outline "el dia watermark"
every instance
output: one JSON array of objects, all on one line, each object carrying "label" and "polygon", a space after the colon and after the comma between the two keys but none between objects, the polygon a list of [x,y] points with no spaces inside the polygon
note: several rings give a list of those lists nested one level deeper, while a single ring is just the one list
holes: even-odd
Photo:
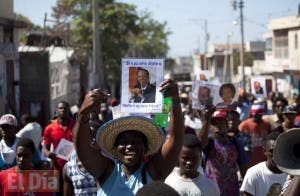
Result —
[{"label": "el dia watermark", "polygon": [[58,192],[59,190],[59,182],[60,175],[58,170],[21,170],[23,171],[15,172],[11,172],[7,173],[7,187],[6,187],[9,192]]}]

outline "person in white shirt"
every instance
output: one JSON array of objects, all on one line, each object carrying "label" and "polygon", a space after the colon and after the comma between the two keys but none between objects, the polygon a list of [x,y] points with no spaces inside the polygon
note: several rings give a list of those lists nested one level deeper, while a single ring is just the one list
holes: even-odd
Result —
[{"label": "person in white shirt", "polygon": [[39,123],[35,122],[33,117],[28,114],[23,114],[21,117],[21,121],[24,126],[16,135],[16,136],[20,138],[25,137],[30,139],[34,142],[35,146],[35,147],[38,151],[40,145],[42,134],[42,128]]},{"label": "person in white shirt", "polygon": [[201,160],[202,146],[200,141],[196,135],[190,134],[186,134],[184,137],[184,141],[182,149],[180,154],[179,161],[179,168],[175,168],[171,174],[166,178],[165,183],[172,187],[181,195],[197,195],[202,196],[200,195],[211,196],[216,196],[221,195],[217,185],[214,182],[198,172],[197,170],[199,166]]},{"label": "person in white shirt", "polygon": [[17,128],[18,124],[17,120],[15,116],[11,114],[6,114],[0,117],[0,133],[2,137],[1,141],[0,142],[0,171],[4,170],[16,165],[15,156],[16,158],[16,147],[17,143],[20,139],[16,137]]},{"label": "person in white shirt", "polygon": [[[258,196],[265,196],[271,194],[279,195],[282,187],[288,175],[279,170],[273,158],[273,151],[275,144],[275,142],[279,134],[278,132],[273,132],[268,135],[265,148],[265,153],[268,161],[261,162],[248,169],[243,181],[242,185],[240,189],[241,195],[245,196],[249,196],[253,195]],[[274,193],[275,190],[279,193]]]}]

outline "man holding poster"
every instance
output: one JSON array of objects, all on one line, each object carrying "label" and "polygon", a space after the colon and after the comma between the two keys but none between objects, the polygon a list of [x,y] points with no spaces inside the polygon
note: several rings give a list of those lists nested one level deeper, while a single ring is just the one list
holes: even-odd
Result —
[{"label": "man holding poster", "polygon": [[[96,140],[101,152],[106,154],[99,153],[99,149],[92,148],[89,144],[89,113],[100,106],[110,94],[100,89],[93,89],[87,93],[79,112],[77,122],[74,129],[75,141],[76,150],[79,158],[88,172],[97,179],[99,185],[97,195],[135,195],[138,190],[145,184],[149,184],[153,181],[164,180],[172,171],[178,160],[183,141],[183,119],[177,82],[170,79],[165,79],[159,86],[159,92],[172,100],[168,130],[170,135],[169,139],[165,139],[163,131],[156,125],[152,119],[133,115],[114,119],[106,123],[98,129]],[[147,158],[146,162],[143,161]]]}]

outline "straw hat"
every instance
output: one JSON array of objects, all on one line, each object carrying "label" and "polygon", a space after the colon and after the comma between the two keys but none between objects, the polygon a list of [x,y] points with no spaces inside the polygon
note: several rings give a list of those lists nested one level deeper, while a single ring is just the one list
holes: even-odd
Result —
[{"label": "straw hat", "polygon": [[117,151],[114,147],[115,141],[119,134],[128,131],[136,131],[141,133],[146,136],[148,144],[148,148],[145,156],[151,155],[157,152],[160,148],[163,142],[163,133],[161,129],[155,125],[151,119],[140,116],[128,116],[126,117],[121,117],[117,119],[114,119],[106,123],[98,129],[97,137],[97,142],[101,149],[102,150],[107,153],[114,157],[118,156],[117,155]]}]

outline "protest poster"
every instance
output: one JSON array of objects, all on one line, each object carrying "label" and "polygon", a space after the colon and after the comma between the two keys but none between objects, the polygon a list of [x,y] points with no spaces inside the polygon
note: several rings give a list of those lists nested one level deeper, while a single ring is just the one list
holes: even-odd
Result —
[{"label": "protest poster", "polygon": [[218,94],[218,85],[208,82],[200,80],[196,80],[194,83],[193,87],[192,96],[192,107],[195,109],[200,109],[200,110],[204,109],[208,106],[213,104],[215,105],[217,100],[213,98],[215,97],[214,95]]},{"label": "protest poster", "polygon": [[164,59],[122,59],[122,67],[121,102],[121,112],[132,113],[161,113],[163,105],[162,100],[163,96],[159,91],[159,84],[163,81],[164,65]]},{"label": "protest poster", "polygon": [[197,70],[196,76],[196,80],[209,81],[210,79],[210,71],[208,70]]},{"label": "protest poster", "polygon": [[260,77],[251,78],[251,93],[257,98],[267,98],[266,82],[266,78],[262,76]]},{"label": "protest poster", "polygon": [[69,160],[71,154],[74,149],[74,147],[73,143],[63,138],[62,138],[59,143],[55,151],[55,153],[58,155],[56,156],[67,161]]},{"label": "protest poster", "polygon": [[[222,83],[218,88],[218,94],[215,94],[214,96],[216,100],[216,109],[219,110],[236,110],[238,105],[238,91],[240,90],[239,83]],[[232,99],[230,103],[227,101],[230,100],[231,97]],[[231,88],[234,87],[234,89]],[[232,96],[232,97],[230,96],[231,94]]]}]

